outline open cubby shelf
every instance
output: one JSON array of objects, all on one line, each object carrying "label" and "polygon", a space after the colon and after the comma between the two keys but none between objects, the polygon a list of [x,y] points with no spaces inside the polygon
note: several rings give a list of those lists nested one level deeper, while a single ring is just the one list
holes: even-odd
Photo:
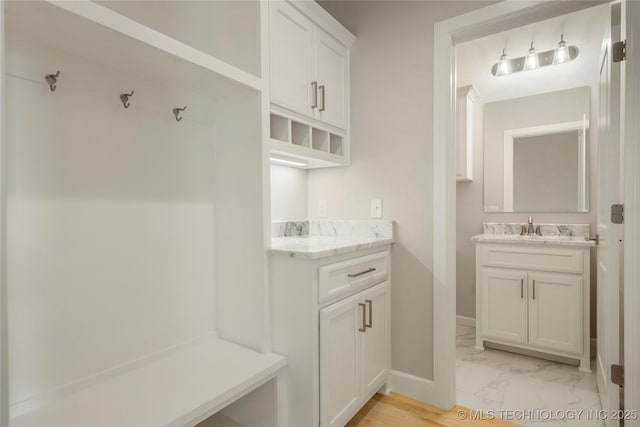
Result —
[{"label": "open cubby shelf", "polygon": [[293,119],[288,118],[281,114],[271,113],[270,118],[270,126],[271,152],[280,155],[306,161],[307,168],[315,168],[348,165],[347,151],[345,144],[346,139],[343,135]]}]

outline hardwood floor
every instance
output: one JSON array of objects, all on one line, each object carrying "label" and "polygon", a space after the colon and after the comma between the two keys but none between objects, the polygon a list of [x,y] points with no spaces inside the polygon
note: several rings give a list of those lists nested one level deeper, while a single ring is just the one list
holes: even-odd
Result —
[{"label": "hardwood floor", "polygon": [[498,419],[471,419],[478,413],[463,407],[456,406],[448,412],[395,393],[391,393],[387,396],[376,394],[349,422],[345,427],[429,427],[433,426],[450,427],[468,426],[499,427],[511,427],[520,425]]}]

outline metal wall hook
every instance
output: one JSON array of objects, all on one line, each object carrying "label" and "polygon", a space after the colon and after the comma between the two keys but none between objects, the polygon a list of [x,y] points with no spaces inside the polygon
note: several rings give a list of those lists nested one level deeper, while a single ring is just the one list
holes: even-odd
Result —
[{"label": "metal wall hook", "polygon": [[54,92],[56,89],[57,80],[60,74],[60,73],[59,69],[55,74],[51,74],[45,75],[45,79],[49,86],[51,91]]},{"label": "metal wall hook", "polygon": [[120,95],[120,99],[122,102],[125,109],[130,107],[129,98],[134,95],[134,91],[130,91],[132,92],[128,94],[125,93]]},{"label": "metal wall hook", "polygon": [[187,108],[187,106],[186,106],[182,108],[175,108],[173,109],[173,113],[177,122],[182,120],[182,117],[180,117],[180,113],[186,110]]}]

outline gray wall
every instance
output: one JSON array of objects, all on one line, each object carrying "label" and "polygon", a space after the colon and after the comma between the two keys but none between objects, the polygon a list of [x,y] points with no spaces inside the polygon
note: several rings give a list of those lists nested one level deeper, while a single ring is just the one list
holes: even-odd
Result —
[{"label": "gray wall", "polygon": [[351,81],[352,87],[352,165],[347,168],[334,168],[309,171],[309,215],[313,218],[317,213],[317,199],[326,199],[329,218],[360,219],[370,217],[370,199],[383,199],[383,217],[396,221],[396,242],[393,248],[392,275],[392,369],[426,378],[433,378],[433,352],[432,195],[433,23],[485,6],[488,2],[474,1],[320,1],[321,5],[357,36],[352,53]]},{"label": "gray wall", "polygon": [[275,165],[271,165],[271,221],[299,220],[303,220],[308,218],[307,209],[308,198],[307,183],[307,170],[284,166]]}]

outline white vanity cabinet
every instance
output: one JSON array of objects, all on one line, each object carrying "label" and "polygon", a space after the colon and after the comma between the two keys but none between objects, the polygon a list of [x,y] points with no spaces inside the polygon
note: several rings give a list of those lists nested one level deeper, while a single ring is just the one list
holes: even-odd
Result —
[{"label": "white vanity cabinet", "polygon": [[580,360],[580,371],[589,371],[589,353],[590,337],[589,330],[590,272],[590,249],[588,245],[579,246],[538,244],[512,244],[500,242],[479,242],[476,247],[477,319],[477,347],[483,348],[486,341]]},{"label": "white vanity cabinet", "polygon": [[389,245],[320,258],[290,256],[282,254],[271,254],[270,270],[272,291],[272,345],[275,352],[288,356],[289,364],[278,386],[280,424],[288,427],[307,426],[344,426],[370,398],[387,383],[390,370],[390,259]]}]

